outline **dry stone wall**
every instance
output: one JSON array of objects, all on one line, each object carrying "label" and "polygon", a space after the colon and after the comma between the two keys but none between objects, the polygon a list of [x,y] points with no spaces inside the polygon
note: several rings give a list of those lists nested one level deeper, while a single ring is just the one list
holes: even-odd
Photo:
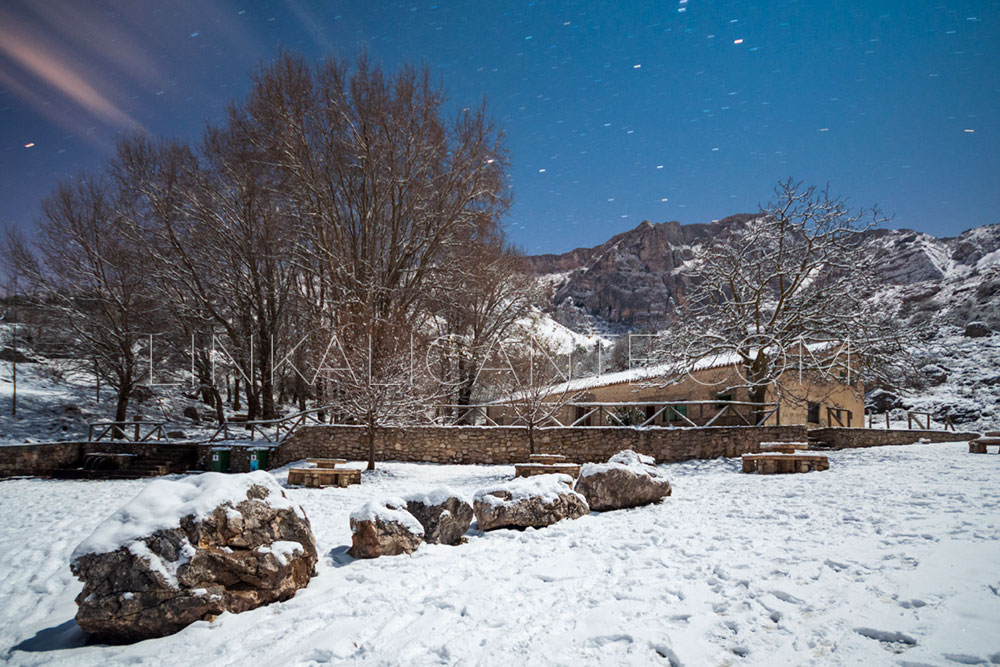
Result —
[{"label": "dry stone wall", "polygon": [[[758,451],[760,442],[777,441],[806,441],[805,426],[772,426],[764,427],[654,428],[542,428],[535,431],[535,453],[562,454],[577,462],[603,462],[622,449],[631,449],[665,462],[738,456],[744,453]],[[375,459],[443,463],[480,464],[508,464],[526,461],[530,453],[527,430],[520,427],[398,427],[380,429],[376,439]],[[343,458],[351,460],[368,459],[368,445],[364,426],[303,426],[274,452],[271,467],[310,457]]]},{"label": "dry stone wall", "polygon": [[933,442],[949,442],[966,441],[979,437],[980,433],[943,431],[913,430],[887,430],[860,428],[837,428],[827,428],[813,429],[809,433],[812,438],[822,441],[836,449],[857,448],[912,444],[924,439]]}]

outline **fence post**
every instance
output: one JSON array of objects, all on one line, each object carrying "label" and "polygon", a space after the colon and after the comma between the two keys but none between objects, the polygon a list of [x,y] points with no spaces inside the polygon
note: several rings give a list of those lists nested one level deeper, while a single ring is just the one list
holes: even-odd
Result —
[{"label": "fence post", "polygon": [[134,441],[139,443],[140,439],[140,423],[142,418],[140,414],[136,413],[134,416]]},{"label": "fence post", "polygon": [[890,430],[890,416],[888,410],[885,414],[886,430]]}]

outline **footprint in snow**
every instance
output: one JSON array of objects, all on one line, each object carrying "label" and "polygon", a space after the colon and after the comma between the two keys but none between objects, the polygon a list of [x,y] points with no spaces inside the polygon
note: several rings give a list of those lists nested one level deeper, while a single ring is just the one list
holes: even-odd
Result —
[{"label": "footprint in snow", "polygon": [[875,640],[880,642],[885,649],[895,653],[900,653],[913,647],[917,644],[916,640],[912,637],[901,632],[881,630],[865,627],[854,628],[854,632],[864,637]]}]

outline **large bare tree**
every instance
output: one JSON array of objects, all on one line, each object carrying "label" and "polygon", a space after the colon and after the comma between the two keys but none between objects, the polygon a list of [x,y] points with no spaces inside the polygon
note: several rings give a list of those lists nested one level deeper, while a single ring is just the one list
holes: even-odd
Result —
[{"label": "large bare tree", "polygon": [[31,243],[16,235],[8,236],[6,254],[30,287],[55,315],[54,323],[64,329],[63,340],[68,352],[84,367],[95,371],[99,379],[112,387],[117,394],[114,421],[125,421],[131,392],[141,381],[139,350],[146,338],[158,325],[159,304],[152,298],[142,250],[124,232],[123,218],[117,213],[120,196],[111,183],[99,176],[83,175],[73,180],[62,182],[42,203],[42,214],[37,226],[37,233]]},{"label": "large bare tree", "polygon": [[687,269],[693,284],[681,298],[674,319],[658,338],[655,361],[671,363],[673,380],[702,366],[725,360],[734,364],[738,372],[727,390],[743,387],[753,402],[765,403],[768,391],[784,392],[786,382],[803,374],[823,380],[892,384],[900,379],[910,362],[909,350],[919,338],[919,332],[900,325],[878,300],[877,254],[871,244],[871,230],[886,220],[877,209],[850,209],[846,199],[832,196],[827,189],[810,188],[790,179],[776,186],[773,199],[751,221],[734,226],[704,246]]}]

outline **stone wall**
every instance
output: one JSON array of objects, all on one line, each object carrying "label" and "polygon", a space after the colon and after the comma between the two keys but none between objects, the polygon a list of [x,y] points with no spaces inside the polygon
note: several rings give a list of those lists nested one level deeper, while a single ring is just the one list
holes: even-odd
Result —
[{"label": "stone wall", "polygon": [[[605,461],[619,450],[632,449],[652,456],[661,462],[732,457],[759,450],[760,442],[777,441],[806,441],[805,426],[760,427],[658,428],[645,429],[588,427],[535,429],[535,450],[540,453],[562,454],[577,462]],[[526,461],[530,452],[527,431],[521,427],[411,427],[380,429],[376,442],[376,460],[387,460],[471,464],[508,464]],[[298,430],[274,452],[271,467],[310,457],[367,460],[368,450],[365,428],[358,426],[308,426]]]},{"label": "stone wall", "polygon": [[55,469],[76,466],[81,457],[83,443],[50,443],[9,446],[0,446],[0,478],[25,475],[44,475]]},{"label": "stone wall", "polygon": [[862,428],[847,428],[835,427],[814,429],[809,432],[810,437],[824,442],[836,449],[912,444],[924,439],[934,442],[949,442],[966,441],[979,437],[980,433],[943,431],[915,430],[886,430]]}]

